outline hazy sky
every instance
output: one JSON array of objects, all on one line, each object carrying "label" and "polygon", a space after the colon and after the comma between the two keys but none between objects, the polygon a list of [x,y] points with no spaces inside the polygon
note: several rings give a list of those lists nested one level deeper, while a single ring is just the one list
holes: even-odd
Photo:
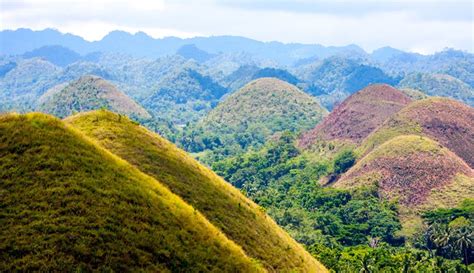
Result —
[{"label": "hazy sky", "polygon": [[369,51],[387,45],[406,50],[428,53],[440,50],[446,47],[474,51],[474,26],[473,19],[474,7],[471,0],[436,1],[430,0],[409,0],[385,1],[381,0],[337,1],[307,0],[204,0],[197,1],[187,0],[134,0],[130,1],[116,0],[72,1],[60,0],[0,0],[1,4],[0,29],[13,29],[24,27],[35,29],[53,28],[79,35],[89,40],[98,40],[110,31],[118,29],[132,32],[143,31],[154,37],[175,36],[183,37],[221,35],[238,35],[265,41],[273,41],[311,43],[319,43],[325,45],[336,45],[357,44]]}]

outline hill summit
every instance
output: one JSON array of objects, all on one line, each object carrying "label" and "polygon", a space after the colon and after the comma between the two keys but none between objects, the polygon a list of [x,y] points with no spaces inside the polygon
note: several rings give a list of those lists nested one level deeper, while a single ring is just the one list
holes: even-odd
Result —
[{"label": "hill summit", "polygon": [[359,150],[359,154],[365,154],[381,144],[396,136],[410,134],[426,136],[440,143],[452,151],[460,157],[472,168],[474,168],[474,108],[460,102],[451,99],[432,97],[411,103],[386,121],[363,141]]},{"label": "hill summit", "polygon": [[456,207],[463,199],[474,197],[474,172],[464,161],[451,151],[430,138],[416,135],[399,135],[385,142],[362,158],[333,185],[336,187],[347,188],[376,186],[380,195],[386,199],[399,201],[401,218],[405,225],[417,217],[415,213],[430,209]]},{"label": "hill summit", "polygon": [[149,118],[150,114],[132,99],[119,90],[111,83],[99,77],[90,75],[80,77],[79,79],[66,85],[60,85],[49,90],[39,99],[39,103],[38,110],[60,117],[66,117],[76,112],[80,112],[103,108],[109,109],[118,113],[141,118]]},{"label": "hill summit", "polygon": [[313,129],[302,136],[299,143],[303,147],[307,148],[314,144],[319,140],[329,141],[334,140],[346,141],[352,143],[358,144],[374,130],[378,126],[383,123],[386,119],[394,114],[411,102],[411,99],[402,92],[386,84],[375,84],[367,87],[353,94],[338,106],[320,123]]},{"label": "hill summit", "polygon": [[320,105],[315,98],[305,93],[287,82],[274,78],[260,78],[249,83],[234,93],[230,95],[215,108],[199,123],[193,128],[191,133],[184,139],[183,144],[191,151],[214,150],[219,147],[224,147],[228,150],[244,150],[250,147],[261,145],[272,136],[283,131],[299,132],[313,127],[327,114],[327,110]]}]

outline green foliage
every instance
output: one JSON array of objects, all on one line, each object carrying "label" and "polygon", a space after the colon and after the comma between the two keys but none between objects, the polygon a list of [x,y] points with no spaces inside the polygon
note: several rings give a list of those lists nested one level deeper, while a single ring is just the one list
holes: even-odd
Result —
[{"label": "green foliage", "polygon": [[351,167],[353,166],[356,160],[356,156],[352,150],[343,150],[335,156],[334,163],[334,172],[337,176],[345,172]]},{"label": "green foliage", "polygon": [[436,252],[436,254],[449,259],[460,259],[464,262],[466,266],[474,262],[474,199],[467,199],[462,202],[460,206],[456,208],[446,209],[441,209],[425,212],[423,216],[426,225],[425,229],[419,232],[416,243],[419,247],[424,246]]},{"label": "green foliage", "polygon": [[[281,136],[279,140],[268,143],[259,151],[247,153],[243,155],[213,163],[214,170],[235,186],[242,189],[246,194],[260,205],[266,207],[268,212],[279,224],[285,228],[300,242],[309,245],[325,237],[331,238],[336,242],[343,245],[355,245],[367,242],[367,236],[379,237],[388,242],[396,242],[395,234],[401,227],[397,217],[396,205],[386,202],[380,201],[374,189],[368,189],[352,192],[321,187],[315,182],[321,177],[329,172],[334,162],[314,162],[309,155],[301,153],[294,145],[294,138],[288,133]],[[353,154],[350,152],[338,158],[341,163],[347,158],[353,158]]]},{"label": "green foliage", "polygon": [[453,272],[466,273],[471,272],[459,262],[438,257],[432,255],[429,251],[416,249],[409,247],[393,247],[385,243],[378,243],[371,246],[367,245],[360,245],[352,247],[340,248],[330,248],[320,244],[314,244],[309,247],[309,251],[319,259],[325,261],[325,265],[335,272],[362,272],[366,273],[377,272],[402,272],[406,273],[427,272]]}]

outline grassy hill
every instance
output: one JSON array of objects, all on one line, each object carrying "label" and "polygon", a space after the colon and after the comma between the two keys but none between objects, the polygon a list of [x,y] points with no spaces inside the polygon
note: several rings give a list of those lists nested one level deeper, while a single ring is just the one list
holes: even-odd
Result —
[{"label": "grassy hill", "polygon": [[397,112],[409,103],[412,100],[402,92],[388,85],[380,84],[369,86],[352,95],[332,111],[324,120],[311,130],[302,135],[299,140],[299,146],[306,149],[321,152],[332,149],[336,151],[343,146],[353,146],[358,144],[389,117]]},{"label": "grassy hill", "polygon": [[155,178],[165,184],[171,191],[180,196],[187,202],[202,213],[229,238],[241,246],[250,257],[260,261],[263,266],[270,271],[281,272],[299,271],[306,272],[323,272],[324,268],[287,234],[279,227],[256,205],[245,197],[221,178],[172,144],[164,139],[127,119],[106,111],[96,111],[79,114],[65,120],[88,136],[94,139],[106,148],[137,167],[143,172]]},{"label": "grassy hill", "polygon": [[94,76],[84,76],[62,88],[61,87],[52,88],[41,97],[40,96],[38,110],[61,117],[69,116],[73,113],[103,108],[106,108],[122,114],[144,118],[149,118],[150,116],[143,108],[130,98],[120,91],[113,85],[100,77]]},{"label": "grassy hill", "polygon": [[413,213],[423,210],[444,207],[454,207],[466,198],[474,198],[474,172],[464,161],[439,143],[426,137],[411,135],[402,135],[393,138],[379,146],[364,157],[335,183],[334,187],[347,188],[376,185],[381,196],[390,200],[398,200],[402,219],[406,223],[412,221]]},{"label": "grassy hill", "polygon": [[365,139],[358,150],[359,154],[364,154],[383,143],[396,136],[407,134],[425,135],[435,140],[455,153],[460,157],[472,168],[474,167],[474,108],[468,106],[460,102],[445,98],[436,98],[435,97],[413,102],[395,115],[387,120],[384,124]]},{"label": "grassy hill", "polygon": [[61,121],[48,115],[35,113],[26,115],[6,114],[0,117],[0,201],[1,205],[0,220],[0,272],[20,271],[67,272],[77,271],[164,272],[257,272],[263,270],[255,261],[248,257],[240,247],[230,240],[195,209],[170,191],[166,186],[104,149],[75,129]]},{"label": "grassy hill", "polygon": [[314,98],[306,94],[293,85],[275,78],[262,78],[251,82],[228,97],[215,108],[184,137],[183,144],[187,150],[196,152],[224,147],[228,150],[245,150],[263,143],[276,133],[284,131],[298,132],[311,128],[325,116],[327,112]]}]

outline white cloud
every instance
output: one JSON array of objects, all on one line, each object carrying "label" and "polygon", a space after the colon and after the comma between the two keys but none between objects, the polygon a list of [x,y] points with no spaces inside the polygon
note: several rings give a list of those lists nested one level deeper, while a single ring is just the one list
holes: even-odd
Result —
[{"label": "white cloud", "polygon": [[[276,40],[286,42],[320,43],[326,45],[342,45],[355,43],[369,50],[388,45],[402,49],[427,53],[450,47],[473,51],[473,30],[472,13],[470,19],[463,12],[457,20],[456,13],[460,13],[458,6],[444,7],[445,13],[440,14],[436,5],[441,1],[418,0],[414,1],[393,1],[391,6],[382,7],[378,4],[376,9],[372,7],[374,12],[358,12],[364,8],[350,9],[355,1],[335,1],[336,5],[319,1],[299,0],[293,3],[294,7],[288,8],[288,0],[282,0],[267,2],[261,0],[252,2],[204,0],[199,2],[182,0],[166,1],[136,0],[132,1],[112,0],[81,1],[39,0],[2,0],[0,29],[12,29],[23,27],[38,29],[50,27],[80,35],[90,40],[97,40],[104,36],[107,32],[118,29],[130,32],[144,31],[154,37],[172,36],[185,37],[200,35],[239,35],[266,41]],[[429,15],[420,16],[420,8],[422,4],[428,7]],[[303,8],[313,3],[326,8],[309,10]],[[363,0],[368,10],[371,3],[375,5],[373,0]],[[348,3],[348,9],[342,11],[343,3]],[[401,5],[412,2],[411,6]]]}]

